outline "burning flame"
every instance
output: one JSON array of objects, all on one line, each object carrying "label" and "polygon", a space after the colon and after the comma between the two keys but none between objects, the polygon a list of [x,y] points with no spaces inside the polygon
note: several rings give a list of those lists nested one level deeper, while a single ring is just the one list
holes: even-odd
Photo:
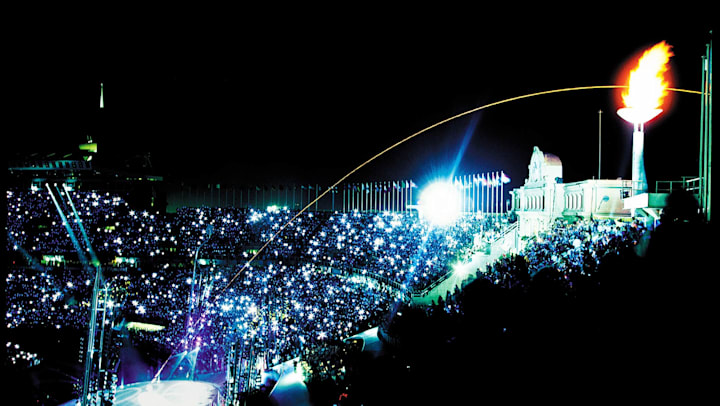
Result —
[{"label": "burning flame", "polygon": [[637,67],[630,72],[628,82],[629,88],[623,92],[622,99],[625,107],[634,111],[634,116],[645,118],[651,115],[646,121],[657,115],[667,93],[668,84],[665,78],[665,74],[668,69],[668,61],[673,55],[670,45],[663,41],[643,53],[637,64]]}]

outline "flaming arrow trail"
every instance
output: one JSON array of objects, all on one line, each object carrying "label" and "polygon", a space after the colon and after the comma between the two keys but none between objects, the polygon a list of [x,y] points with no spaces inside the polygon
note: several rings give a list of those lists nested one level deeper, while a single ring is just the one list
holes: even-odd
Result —
[{"label": "flaming arrow trail", "polygon": [[[395,143],[372,157],[342,177],[313,200],[302,209],[273,235],[271,236],[233,277],[218,296],[222,296],[227,289],[232,285],[237,278],[258,255],[288,226],[298,217],[315,203],[357,171],[391,150],[425,132],[439,126],[456,119],[476,112],[482,110],[502,104],[533,97],[538,96],[564,92],[586,90],[609,89],[615,89],[628,88],[628,85],[600,85],[598,86],[588,86],[558,89],[538,92],[514,97],[495,102],[478,107],[456,115],[443,120],[425,128]],[[696,94],[702,94],[702,92],[690,90],[671,88],[666,89],[670,91],[681,92]]]},{"label": "flaming arrow trail", "polygon": [[[629,87],[626,85],[600,85],[598,86],[586,86],[548,90],[514,97],[502,100],[481,106],[456,115],[443,120],[412,134],[388,147],[359,165],[341,178],[311,201],[286,223],[277,230],[257,251],[231,279],[219,294],[215,296],[214,301],[221,297],[234,282],[247,268],[252,261],[282,232],[298,217],[305,211],[353,174],[389,151],[414,138],[434,128],[461,117],[492,107],[502,104],[533,97],[557,93],[586,90],[611,89],[623,89]],[[704,92],[698,91],[674,88],[665,89],[669,91],[688,93],[702,95]],[[161,372],[170,359],[168,358],[159,369]],[[200,320],[196,320],[191,327],[193,328],[198,324]]]}]

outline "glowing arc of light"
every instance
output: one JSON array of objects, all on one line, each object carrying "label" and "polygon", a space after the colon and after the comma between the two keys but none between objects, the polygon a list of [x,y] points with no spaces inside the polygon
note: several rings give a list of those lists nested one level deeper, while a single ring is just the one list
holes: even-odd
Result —
[{"label": "glowing arc of light", "polygon": [[[410,135],[386,148],[361,164],[342,177],[332,185],[310,202],[281,227],[266,241],[231,279],[219,294],[215,296],[217,298],[225,294],[225,292],[244,271],[253,260],[282,232],[305,211],[353,174],[386,153],[400,145],[434,128],[456,119],[478,111],[502,104],[538,96],[571,91],[628,88],[628,85],[601,85],[597,86],[587,86],[557,89],[533,93],[509,98],[484,105],[453,116],[438,122],[427,127]],[[667,88],[668,91],[682,92],[702,95],[704,92],[673,88]],[[168,358],[160,369],[164,368],[170,358]],[[198,320],[193,323],[193,327],[200,321]]]},{"label": "glowing arc of light", "polygon": [[[528,98],[544,95],[572,91],[606,89],[611,89],[628,88],[628,85],[599,85],[595,86],[586,86],[548,90],[509,98],[484,105],[455,115],[431,125],[410,135],[386,148],[361,164],[342,177],[299,211],[296,215],[285,224],[279,228],[277,232],[270,237],[232,278],[218,296],[222,296],[227,289],[232,285],[237,278],[258,255],[289,225],[304,212],[328,193],[356,172],[386,153],[400,145],[434,128],[456,119],[494,106]],[[700,91],[697,91],[673,88],[667,88],[668,91],[682,92],[696,94],[704,94]]]}]

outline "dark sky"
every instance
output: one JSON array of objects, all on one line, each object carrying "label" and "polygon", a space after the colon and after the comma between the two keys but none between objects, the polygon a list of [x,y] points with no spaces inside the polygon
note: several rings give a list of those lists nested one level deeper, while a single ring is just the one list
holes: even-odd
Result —
[{"label": "dark sky", "polygon": [[[631,57],[663,39],[673,46],[672,87],[696,90],[700,87],[700,59],[710,38],[708,24],[698,23],[689,28],[666,20],[640,23],[631,27],[627,17],[612,12],[591,23],[582,13],[573,18],[505,17],[460,10],[443,16],[386,20],[370,13],[362,18],[264,19],[262,24],[249,24],[250,16],[234,25],[186,20],[166,25],[114,25],[37,34],[21,45],[23,70],[16,81],[22,91],[16,102],[23,123],[14,129],[9,150],[22,153],[74,149],[89,133],[100,144],[96,166],[114,162],[136,152],[149,152],[156,172],[169,177],[194,177],[214,182],[259,183],[313,183],[330,184],[378,152],[409,135],[439,121],[486,104],[529,93],[568,87],[621,84],[618,73]],[[512,187],[523,184],[533,145],[561,157],[566,181],[584,180],[597,174],[598,110],[602,109],[603,178],[630,177],[631,127],[616,116],[618,91],[596,90],[554,94],[501,105],[452,121],[407,142],[354,175],[349,182],[411,178],[419,181],[448,173],[466,134],[468,141],[457,174],[503,170],[512,178]],[[669,98],[667,111],[646,127],[646,164],[650,181],[696,174],[699,96],[676,93]],[[98,110],[100,81],[104,83],[105,110]]]}]

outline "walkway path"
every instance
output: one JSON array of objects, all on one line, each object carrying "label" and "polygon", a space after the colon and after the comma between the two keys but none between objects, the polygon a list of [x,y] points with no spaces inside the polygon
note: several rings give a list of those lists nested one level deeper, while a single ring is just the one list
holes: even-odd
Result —
[{"label": "walkway path", "polygon": [[453,293],[456,288],[462,289],[463,283],[472,281],[477,278],[479,272],[485,272],[488,264],[491,264],[514,248],[516,244],[516,238],[517,228],[515,227],[512,231],[493,243],[489,253],[483,252],[476,252],[471,258],[469,262],[456,267],[453,273],[445,280],[439,284],[423,296],[413,298],[413,303],[419,305],[429,305],[437,301],[439,297],[447,298],[448,293]]}]

